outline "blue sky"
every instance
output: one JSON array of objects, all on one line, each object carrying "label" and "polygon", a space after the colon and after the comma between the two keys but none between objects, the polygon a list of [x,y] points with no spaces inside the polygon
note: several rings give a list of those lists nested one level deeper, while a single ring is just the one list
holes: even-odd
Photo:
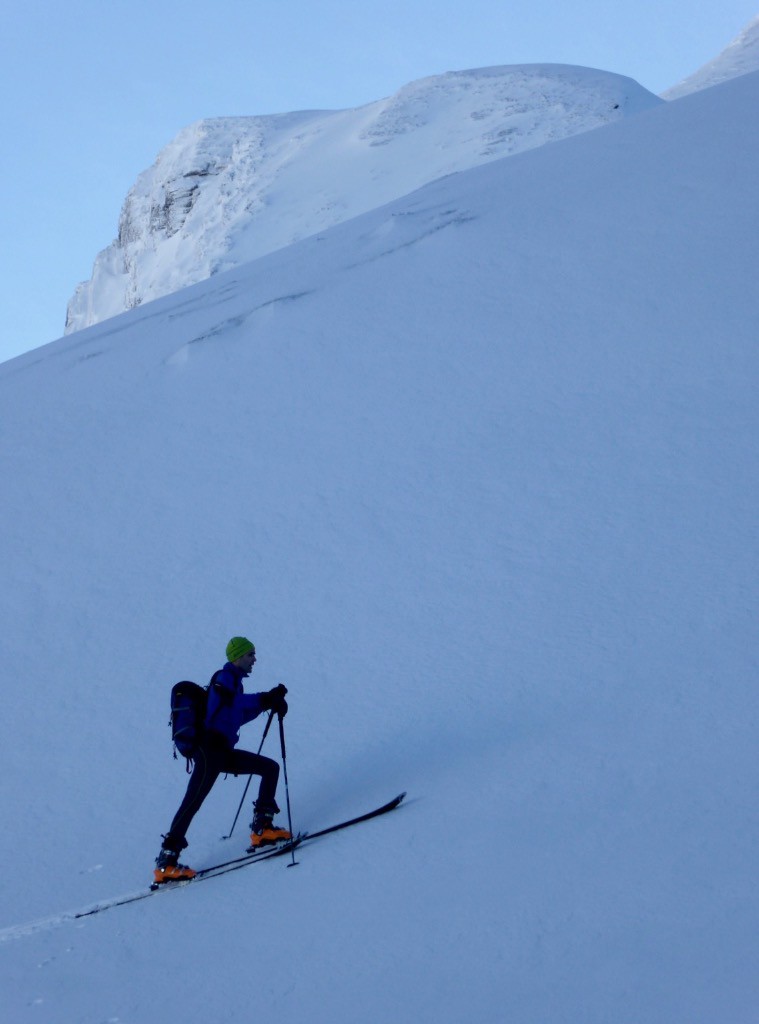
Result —
[{"label": "blue sky", "polygon": [[213,5],[187,0],[114,0],[110,2],[13,0],[5,12],[0,49],[0,80],[3,108],[4,187],[0,201],[2,316],[0,320],[0,361],[62,335],[66,304],[77,283],[89,277],[94,256],[115,237],[121,203],[135,178],[184,125],[208,116],[265,114],[300,109],[355,107],[390,94],[409,81],[449,70],[500,64],[551,62],[585,65],[631,76],[655,93],[666,89],[718,54],[759,11],[757,0],[728,0],[708,5],[662,0],[577,0],[571,5],[543,0],[516,6],[501,0],[365,0],[355,5],[329,0],[316,4],[293,0],[218,0]]}]

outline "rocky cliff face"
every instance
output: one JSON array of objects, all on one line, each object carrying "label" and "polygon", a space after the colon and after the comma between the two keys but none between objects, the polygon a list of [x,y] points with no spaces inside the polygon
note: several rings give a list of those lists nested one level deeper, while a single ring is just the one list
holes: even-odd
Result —
[{"label": "rocky cliff face", "polygon": [[453,72],[412,83],[390,98],[351,110],[205,120],[185,128],[159,155],[154,165],[140,175],[123,203],[117,239],[96,258],[91,279],[78,287],[67,311],[66,333],[80,329],[311,235],[410,192],[439,177],[586,131],[662,102],[630,79],[600,71],[556,65],[534,65]]}]

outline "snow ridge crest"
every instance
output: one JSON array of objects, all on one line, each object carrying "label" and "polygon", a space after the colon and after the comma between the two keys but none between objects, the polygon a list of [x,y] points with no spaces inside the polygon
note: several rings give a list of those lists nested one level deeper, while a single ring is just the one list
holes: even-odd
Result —
[{"label": "snow ridge crest", "polygon": [[560,65],[523,65],[450,72],[409,83],[392,96],[355,109],[207,119],[185,127],[132,186],[122,208],[116,240],[96,257],[91,279],[79,285],[67,308],[66,333],[81,329],[280,248],[398,198],[442,176],[599,127],[662,101],[629,78],[590,69]]}]

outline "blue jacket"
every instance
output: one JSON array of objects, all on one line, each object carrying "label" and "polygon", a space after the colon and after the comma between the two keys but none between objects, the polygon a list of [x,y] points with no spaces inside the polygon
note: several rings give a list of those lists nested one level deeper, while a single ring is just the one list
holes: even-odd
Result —
[{"label": "blue jacket", "polygon": [[220,734],[232,748],[238,743],[240,727],[257,717],[263,710],[260,693],[245,694],[243,687],[244,672],[228,661],[222,669],[214,674],[209,690],[205,727],[207,731]]}]

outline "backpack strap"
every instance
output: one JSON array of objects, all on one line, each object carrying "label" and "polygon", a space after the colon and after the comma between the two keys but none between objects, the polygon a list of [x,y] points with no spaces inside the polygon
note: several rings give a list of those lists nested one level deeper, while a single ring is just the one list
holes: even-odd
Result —
[{"label": "backpack strap", "polygon": [[[219,683],[217,678],[220,674],[222,670],[217,670],[212,676],[208,686],[209,691],[213,690],[217,696],[219,704],[214,713],[214,714],[223,706],[231,706],[234,702],[235,693]],[[208,719],[210,725],[211,719]]]}]

